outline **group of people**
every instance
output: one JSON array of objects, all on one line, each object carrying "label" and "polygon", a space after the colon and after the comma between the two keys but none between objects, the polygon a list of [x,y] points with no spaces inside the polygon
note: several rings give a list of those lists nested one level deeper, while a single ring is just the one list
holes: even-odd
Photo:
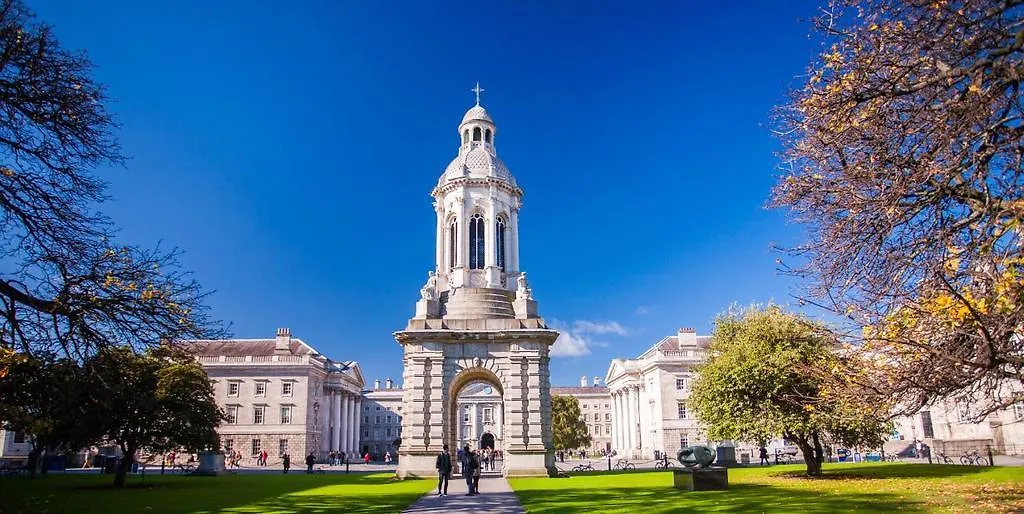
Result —
[{"label": "group of people", "polygon": [[263,467],[267,466],[268,453],[266,450],[262,450],[262,451],[258,453],[256,457],[258,466],[263,466]]},{"label": "group of people", "polygon": [[[458,450],[457,457],[465,480],[467,484],[468,496],[479,495],[479,483],[481,470],[494,469],[494,462],[497,452],[492,449],[482,449],[478,451],[472,451],[469,445],[465,445],[464,448]],[[438,472],[438,496],[447,496],[448,483],[454,467],[448,445],[444,445],[441,453],[437,456],[435,466]]]},{"label": "group of people", "polygon": [[[560,450],[556,451],[555,455],[557,462],[565,462],[566,456],[567,454],[570,459],[577,455],[580,460],[585,460],[588,454],[586,449],[580,449],[578,450]],[[614,450],[610,452],[606,450],[602,450],[598,452],[595,452],[594,457],[600,455],[601,458],[617,455]]]},{"label": "group of people", "polygon": [[342,451],[331,451],[328,455],[329,464],[333,466],[341,465],[346,462],[346,452]]}]

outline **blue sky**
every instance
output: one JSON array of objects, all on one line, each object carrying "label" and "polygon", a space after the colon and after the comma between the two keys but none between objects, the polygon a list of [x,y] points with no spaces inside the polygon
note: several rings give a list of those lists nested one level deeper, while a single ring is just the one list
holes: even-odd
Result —
[{"label": "blue sky", "polygon": [[368,380],[401,376],[401,352],[391,333],[404,327],[433,260],[434,217],[429,192],[458,147],[457,125],[474,100],[470,89],[477,80],[484,87],[483,102],[499,126],[497,149],[526,192],[520,218],[521,262],[548,323],[566,332],[580,355],[557,357],[551,363],[552,383],[571,386],[583,374],[604,376],[611,358],[633,356],[683,325],[708,334],[715,315],[734,303],[789,301],[793,279],[777,274],[771,244],[794,242],[800,229],[785,222],[783,213],[764,209],[775,174],[777,144],[767,128],[770,108],[782,102],[817,50],[805,18],[815,13],[813,2],[576,2],[147,2],[95,0],[84,2],[30,1],[67,47],[86,50],[97,66],[95,78],[108,86],[128,167],[99,171],[111,184],[112,201],[102,208],[119,222],[125,242],[177,246],[187,251],[182,261],[214,295],[214,314],[231,323],[236,337],[269,337],[282,326],[334,359],[358,359]]}]

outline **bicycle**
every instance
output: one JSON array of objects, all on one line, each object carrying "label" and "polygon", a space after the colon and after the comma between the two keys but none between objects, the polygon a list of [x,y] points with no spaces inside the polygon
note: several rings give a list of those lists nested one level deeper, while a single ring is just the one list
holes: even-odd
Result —
[{"label": "bicycle", "polygon": [[586,462],[577,465],[572,468],[573,472],[596,471],[593,467],[590,462]]},{"label": "bicycle", "polygon": [[614,469],[619,470],[636,470],[636,465],[624,459],[620,459],[615,463]]},{"label": "bicycle", "polygon": [[954,462],[953,459],[949,457],[942,453],[938,453],[938,462],[951,465],[955,463]]},{"label": "bicycle", "polygon": [[186,464],[178,464],[174,465],[172,469],[176,469],[184,473],[191,473],[195,471],[196,467],[193,463],[188,463]]},{"label": "bicycle", "polygon": [[669,459],[664,459],[662,460],[658,460],[655,465],[655,469],[662,469],[660,470],[672,469],[676,467]]},{"label": "bicycle", "polygon": [[967,465],[988,466],[989,462],[987,458],[979,454],[980,453],[976,450],[965,451],[961,457],[960,461],[962,465]]}]

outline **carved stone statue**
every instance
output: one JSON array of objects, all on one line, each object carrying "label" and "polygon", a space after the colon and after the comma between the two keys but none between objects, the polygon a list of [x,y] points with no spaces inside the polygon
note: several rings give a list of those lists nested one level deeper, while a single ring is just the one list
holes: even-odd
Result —
[{"label": "carved stone statue", "polygon": [[528,285],[525,271],[518,276],[517,280],[517,284],[516,299],[524,299],[533,300],[532,292]]},{"label": "carved stone statue", "polygon": [[680,449],[677,455],[677,460],[687,468],[705,468],[709,467],[716,457],[714,452],[709,448],[705,446],[691,446],[689,447]]},{"label": "carved stone statue", "polygon": [[437,300],[437,276],[433,271],[429,272],[427,281],[421,290],[421,297],[425,300]]}]

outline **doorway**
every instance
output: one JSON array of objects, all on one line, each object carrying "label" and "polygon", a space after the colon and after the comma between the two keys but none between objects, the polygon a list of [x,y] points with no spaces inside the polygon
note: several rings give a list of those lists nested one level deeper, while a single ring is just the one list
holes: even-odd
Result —
[{"label": "doorway", "polygon": [[484,449],[495,450],[495,440],[494,435],[489,432],[483,434],[480,441],[480,448]]}]

